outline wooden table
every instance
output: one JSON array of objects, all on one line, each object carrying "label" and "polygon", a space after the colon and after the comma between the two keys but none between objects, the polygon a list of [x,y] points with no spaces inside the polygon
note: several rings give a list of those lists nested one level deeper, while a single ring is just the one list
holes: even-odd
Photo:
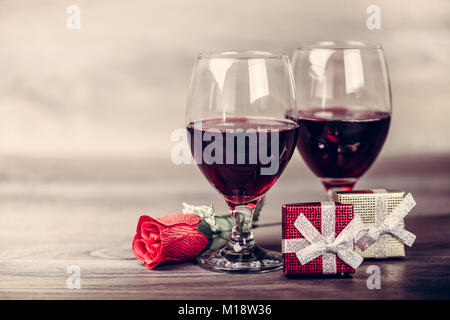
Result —
[{"label": "wooden table", "polygon": [[[430,299],[450,299],[450,156],[380,159],[360,182],[358,188],[384,187],[407,190],[413,193],[418,204],[406,221],[407,228],[418,236],[413,248],[407,248],[407,256],[403,259],[365,261],[353,276],[344,278],[286,279],[280,271],[265,274],[233,275],[207,272],[192,262],[167,265],[150,272],[135,258],[131,250],[131,242],[139,215],[144,212],[156,217],[179,211],[183,200],[194,204],[214,203],[217,211],[226,212],[222,200],[192,165],[173,166],[168,160],[135,159],[107,160],[3,159],[1,163],[0,208],[0,299]],[[256,228],[255,232],[258,243],[270,249],[280,250],[280,205],[288,202],[324,200],[324,193],[318,181],[302,163],[297,154],[283,176],[268,194],[261,218],[261,224],[276,224],[269,227]],[[368,290],[367,285],[367,269],[372,264],[381,268],[381,290]],[[67,289],[66,282],[68,277],[67,268],[72,265],[79,266],[81,271],[81,289]]]}]

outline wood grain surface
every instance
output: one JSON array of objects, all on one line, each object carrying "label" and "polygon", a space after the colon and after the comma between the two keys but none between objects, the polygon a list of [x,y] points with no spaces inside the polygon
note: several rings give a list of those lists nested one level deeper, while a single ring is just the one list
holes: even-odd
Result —
[{"label": "wood grain surface", "polygon": [[[198,204],[213,202],[218,212],[225,212],[223,201],[193,166],[176,166],[142,160],[43,160],[3,159],[1,164],[3,168],[0,197],[0,299],[430,299],[450,298],[450,201],[449,156],[414,158],[381,159],[359,183],[358,188],[380,187],[401,189],[412,192],[419,204],[406,220],[407,229],[418,235],[416,242],[403,259],[379,260],[366,260],[353,276],[347,277],[315,278],[287,278],[279,271],[264,274],[234,275],[209,272],[190,262],[167,265],[150,271],[134,258],[130,247],[139,214],[146,213],[156,217],[180,211],[182,201]],[[272,226],[255,228],[255,235],[258,243],[268,248],[280,250],[281,225],[281,203],[324,200],[324,193],[318,180],[295,158],[280,180],[268,194],[259,224]],[[75,264],[81,269],[81,289],[66,289],[67,267]],[[367,269],[372,264],[381,268],[381,290],[367,289]]]}]

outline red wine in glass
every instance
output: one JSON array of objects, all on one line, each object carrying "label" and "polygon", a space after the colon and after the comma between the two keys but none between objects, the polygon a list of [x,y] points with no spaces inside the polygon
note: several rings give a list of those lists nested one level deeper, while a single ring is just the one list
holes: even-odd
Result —
[{"label": "red wine in glass", "polygon": [[[299,126],[299,138],[297,142],[297,148],[310,169],[321,179],[326,189],[338,187],[344,190],[351,190],[359,177],[364,174],[374,161],[381,149],[387,136],[391,118],[389,113],[360,108],[330,107],[331,108],[309,109],[300,111],[297,118]],[[287,117],[293,118],[291,114]]]},{"label": "red wine in glass", "polygon": [[277,180],[285,168],[291,157],[296,144],[298,133],[298,126],[290,120],[275,120],[263,118],[249,118],[242,118],[210,119],[191,123],[187,125],[188,139],[194,159],[200,170],[209,182],[223,195],[229,206],[232,210],[238,204],[248,203],[262,196]]}]

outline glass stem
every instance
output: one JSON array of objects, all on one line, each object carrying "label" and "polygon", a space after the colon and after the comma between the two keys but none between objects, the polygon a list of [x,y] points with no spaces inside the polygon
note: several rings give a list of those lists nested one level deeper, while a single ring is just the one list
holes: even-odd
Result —
[{"label": "glass stem", "polygon": [[254,206],[249,204],[247,205],[239,205],[234,208],[231,212],[232,224],[233,224],[231,237],[230,241],[230,245],[234,248],[236,252],[239,252],[246,248],[251,249],[254,245],[254,239],[252,229],[252,222],[253,218]]}]

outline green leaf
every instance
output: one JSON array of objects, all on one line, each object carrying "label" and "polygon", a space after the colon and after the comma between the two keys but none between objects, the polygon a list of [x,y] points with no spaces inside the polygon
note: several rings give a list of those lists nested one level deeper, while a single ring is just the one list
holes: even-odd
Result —
[{"label": "green leaf", "polygon": [[219,249],[223,247],[228,243],[231,236],[231,231],[229,232],[221,232],[220,234],[216,234],[211,242],[210,241],[209,249],[214,250],[215,250]]},{"label": "green leaf", "polygon": [[225,246],[228,242],[231,236],[232,224],[230,215],[225,215],[223,216],[215,216],[216,226],[217,224],[218,230],[215,232],[213,232],[213,238],[210,245],[210,249],[215,250],[219,249]]},{"label": "green leaf", "polygon": [[213,233],[210,226],[207,222],[202,219],[198,225],[197,226],[197,230],[210,240],[213,238]]},{"label": "green leaf", "polygon": [[230,232],[232,228],[231,215],[224,215],[220,216],[214,216],[218,229],[224,231],[229,230]]}]

